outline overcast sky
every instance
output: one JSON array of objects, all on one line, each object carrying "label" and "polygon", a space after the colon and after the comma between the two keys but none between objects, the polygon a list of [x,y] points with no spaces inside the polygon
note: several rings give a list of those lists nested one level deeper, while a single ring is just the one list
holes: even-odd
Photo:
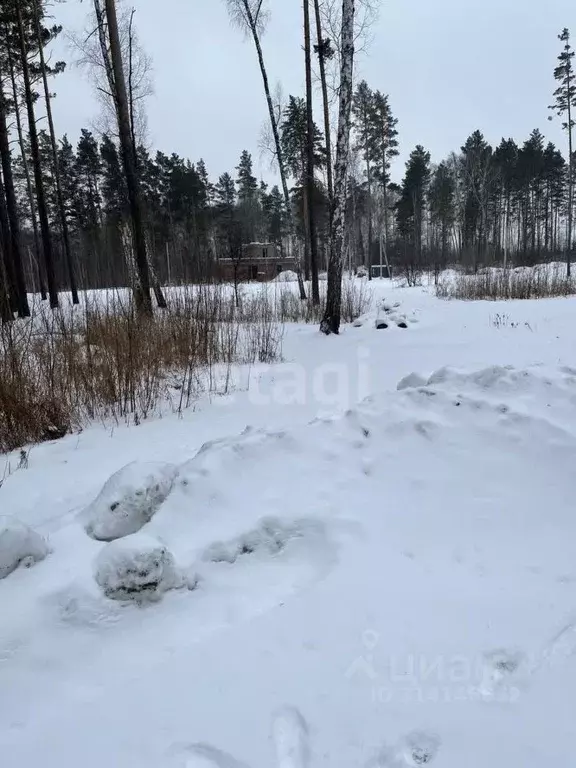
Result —
[{"label": "overcast sky", "polygon": [[[401,155],[392,175],[399,180],[408,153],[420,142],[429,150],[435,163],[460,146],[471,132],[478,127],[492,144],[509,135],[521,143],[535,126],[564,149],[564,138],[557,119],[550,123],[547,119],[555,85],[552,74],[560,47],[557,36],[564,26],[573,27],[576,42],[576,0],[383,0],[370,51],[359,58],[356,72],[374,88],[389,94],[392,108],[398,120]],[[203,156],[212,177],[234,169],[244,147],[253,153],[257,174],[270,178],[266,160],[259,155],[258,138],[267,113],[254,46],[229,24],[224,0],[132,0],[140,40],[153,59],[154,94],[148,101],[149,145],[168,153],[175,152],[194,161]],[[268,0],[272,14],[263,44],[271,82],[281,81],[285,94],[303,95],[304,83],[300,0]],[[71,64],[54,85],[57,129],[75,143],[81,128],[92,125],[98,109],[86,75]],[[82,30],[91,1],[69,0],[56,8],[57,20],[68,30]],[[74,55],[64,39],[59,42],[57,54],[72,63]]]}]

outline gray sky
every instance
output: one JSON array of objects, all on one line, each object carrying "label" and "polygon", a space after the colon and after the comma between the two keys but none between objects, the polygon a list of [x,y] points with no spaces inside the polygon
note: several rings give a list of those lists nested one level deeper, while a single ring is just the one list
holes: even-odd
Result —
[{"label": "gray sky", "polygon": [[[457,150],[472,130],[480,128],[492,144],[509,135],[521,143],[536,126],[565,150],[558,119],[547,119],[555,85],[552,74],[561,45],[556,36],[564,26],[572,27],[576,45],[576,5],[574,0],[383,0],[370,51],[359,58],[356,72],[374,88],[389,94],[392,108],[399,121],[400,156],[392,175],[399,180],[406,157],[418,142],[424,145],[437,163],[452,150]],[[194,161],[203,156],[212,179],[225,170],[233,172],[244,147],[253,153],[257,173],[270,178],[266,160],[259,157],[258,138],[267,113],[254,46],[229,24],[224,0],[132,0],[141,43],[153,58],[155,94],[148,101],[149,145],[167,153],[175,152]],[[271,21],[263,42],[271,82],[281,81],[285,94],[303,95],[304,81],[300,0],[270,0]],[[58,134],[67,133],[74,144],[81,128],[90,126],[98,111],[87,75],[71,65],[53,86],[58,95],[54,103]],[[84,26],[90,1],[69,0],[55,9],[57,19],[68,30],[80,30]],[[74,54],[63,39],[58,44],[57,54],[72,63]]]}]

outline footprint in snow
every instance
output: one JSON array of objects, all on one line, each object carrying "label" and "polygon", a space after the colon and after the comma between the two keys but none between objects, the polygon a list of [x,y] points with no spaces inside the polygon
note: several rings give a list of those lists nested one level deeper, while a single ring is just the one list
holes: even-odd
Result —
[{"label": "footprint in snow", "polygon": [[308,768],[310,761],[310,752],[309,733],[307,724],[300,712],[296,708],[285,707],[276,714],[273,720],[272,731],[272,737],[276,754],[276,765],[280,768]]},{"label": "footprint in snow", "polygon": [[[273,718],[271,736],[275,752],[276,768],[310,768],[311,758],[310,736],[307,722],[299,711],[292,707],[282,707]],[[366,768],[399,768],[427,766],[431,764],[437,756],[441,743],[440,739],[437,735],[424,731],[416,730],[406,735],[396,747],[383,747],[368,763]],[[249,768],[231,755],[209,744],[175,744],[168,752],[169,764],[175,768]]]},{"label": "footprint in snow", "polygon": [[482,671],[482,679],[478,690],[483,699],[514,700],[518,694],[518,689],[512,685],[514,678],[520,670],[524,661],[524,654],[517,650],[497,649],[485,655]]},{"label": "footprint in snow", "polygon": [[[271,738],[275,749],[277,768],[308,768],[310,761],[310,750],[308,726],[304,718],[297,709],[290,707],[283,707],[273,718]],[[168,764],[174,768],[249,768],[244,764],[231,755],[209,744],[197,743],[195,744],[175,744],[168,751]]]},{"label": "footprint in snow", "polygon": [[436,758],[440,745],[440,740],[438,736],[424,731],[413,731],[406,736],[401,744],[401,755],[407,766],[421,766],[430,764]]}]

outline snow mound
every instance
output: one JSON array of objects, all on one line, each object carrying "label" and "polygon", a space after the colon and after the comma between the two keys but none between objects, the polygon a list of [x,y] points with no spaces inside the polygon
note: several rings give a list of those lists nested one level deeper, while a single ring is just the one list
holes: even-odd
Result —
[{"label": "snow mound", "polygon": [[119,600],[151,601],[160,599],[165,591],[183,586],[183,580],[176,566],[173,556],[161,542],[144,534],[138,533],[107,544],[98,555],[95,566],[95,579],[107,598]]},{"label": "snow mound", "polygon": [[176,465],[164,463],[144,463],[134,462],[127,465],[110,477],[95,500],[83,511],[82,518],[86,532],[93,538],[102,541],[111,541],[137,532],[150,521],[171,490],[177,473]]},{"label": "snow mound", "polygon": [[256,528],[227,542],[215,542],[205,550],[203,559],[210,562],[220,562],[235,563],[240,556],[261,553],[269,555],[274,555],[279,553],[286,547],[290,540],[304,537],[318,527],[319,523],[309,520],[295,521],[291,524],[283,522],[275,518],[264,518]]},{"label": "snow mound", "polygon": [[20,565],[28,567],[45,558],[49,551],[45,540],[36,532],[16,519],[9,516],[0,516],[0,580],[5,578]]},{"label": "snow mound", "polygon": [[397,386],[398,391],[411,388],[418,388],[426,385],[429,382],[426,378],[415,372],[414,372],[401,379]]},{"label": "snow mound", "polygon": [[271,282],[277,283],[281,283],[296,282],[298,278],[297,273],[291,270],[286,270],[279,273]]}]

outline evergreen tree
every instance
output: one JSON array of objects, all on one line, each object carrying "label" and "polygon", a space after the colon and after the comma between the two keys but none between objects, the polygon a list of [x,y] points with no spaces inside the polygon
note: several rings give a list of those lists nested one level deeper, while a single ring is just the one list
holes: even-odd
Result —
[{"label": "evergreen tree", "polygon": [[240,162],[236,169],[238,174],[236,182],[238,189],[238,205],[242,212],[239,218],[242,222],[242,237],[245,242],[253,242],[257,239],[258,225],[261,220],[261,211],[258,190],[258,182],[253,173],[252,157],[248,151],[244,150],[241,155]]},{"label": "evergreen tree", "polygon": [[[355,133],[355,147],[361,154],[363,161],[367,187],[367,197],[368,241],[367,254],[370,255],[372,251],[372,235],[373,227],[372,204],[372,188],[373,182],[372,159],[373,138],[374,134],[373,121],[374,94],[364,79],[357,87],[353,104],[353,125]],[[368,262],[369,274],[371,275],[369,255]]]},{"label": "evergreen tree", "polygon": [[97,141],[92,133],[86,129],[82,129],[76,152],[76,161],[75,174],[78,192],[76,210],[80,225],[83,230],[94,232],[102,222],[102,202],[100,188],[102,172],[102,162]]},{"label": "evergreen tree", "polygon": [[572,131],[575,124],[572,115],[574,109],[576,96],[576,86],[573,63],[574,53],[570,41],[570,31],[565,27],[559,36],[559,40],[564,43],[562,51],[558,57],[559,62],[554,71],[554,77],[559,84],[558,88],[554,91],[555,102],[550,108],[563,118],[562,127],[567,131],[569,148],[568,155],[568,212],[566,254],[567,274],[570,278],[571,268],[572,234],[573,212],[573,162]]},{"label": "evergreen tree", "polygon": [[449,234],[455,219],[455,181],[452,171],[446,163],[442,162],[437,168],[433,176],[428,195],[431,220],[439,235],[440,258],[442,267],[446,262]]},{"label": "evergreen tree", "polygon": [[430,154],[421,145],[417,145],[410,155],[409,159],[406,164],[406,170],[402,186],[400,199],[397,204],[397,213],[398,227],[400,232],[412,246],[414,255],[421,263],[423,246],[422,241],[425,206],[428,185],[430,177]]},{"label": "evergreen tree", "polygon": [[379,184],[382,191],[384,214],[384,227],[386,241],[388,238],[388,187],[390,180],[390,168],[392,159],[398,155],[398,140],[397,119],[393,117],[388,98],[389,97],[376,90],[373,96],[370,112],[370,132],[368,150],[370,155],[374,179]]},{"label": "evergreen tree", "polygon": [[486,249],[488,226],[488,206],[497,174],[493,161],[493,154],[492,147],[488,144],[480,131],[476,130],[467,140],[462,147],[461,170],[463,180],[464,198],[463,244],[466,258],[472,257],[474,268],[478,266],[482,255]]},{"label": "evergreen tree", "polygon": [[240,204],[247,203],[252,203],[257,198],[258,184],[256,177],[253,174],[253,167],[252,156],[247,150],[243,150],[237,170],[237,178],[236,182],[238,189],[238,200]]}]

